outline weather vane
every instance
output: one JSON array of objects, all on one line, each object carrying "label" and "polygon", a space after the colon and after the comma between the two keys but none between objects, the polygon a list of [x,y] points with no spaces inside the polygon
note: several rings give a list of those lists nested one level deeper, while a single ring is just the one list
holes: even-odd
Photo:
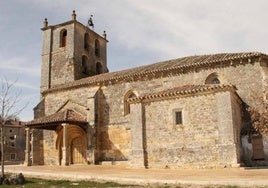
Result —
[{"label": "weather vane", "polygon": [[92,19],[93,17],[93,15],[91,15],[88,21],[88,27],[91,27],[94,31],[94,24]]}]

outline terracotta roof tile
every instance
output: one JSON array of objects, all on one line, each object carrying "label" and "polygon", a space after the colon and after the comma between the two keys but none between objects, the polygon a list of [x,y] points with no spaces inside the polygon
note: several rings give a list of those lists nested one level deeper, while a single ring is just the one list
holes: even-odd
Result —
[{"label": "terracotta roof tile", "polygon": [[127,100],[130,103],[135,103],[143,101],[149,101],[160,100],[164,98],[177,98],[181,96],[185,96],[189,95],[202,93],[209,92],[214,92],[230,90],[236,90],[236,87],[232,85],[214,84],[205,84],[203,85],[186,85],[169,89],[165,90],[155,93],[145,94],[135,98],[131,98]]},{"label": "terracotta roof tile", "polygon": [[248,59],[253,58],[258,58],[263,57],[268,58],[267,55],[257,52],[248,52],[246,53],[224,53],[209,55],[191,56],[155,63],[150,65],[142,66],[130,69],[115,72],[107,73],[81,79],[76,81],[61,85],[56,86],[44,92],[45,93],[56,90],[72,88],[90,85],[110,84],[110,83],[126,79],[130,80],[136,77],[143,78],[146,76],[151,75],[155,76],[155,73],[162,73],[174,70],[178,73],[178,72],[182,71],[189,70],[196,67],[202,68],[203,67],[220,64],[226,64],[232,62],[233,66],[235,64],[248,62]]},{"label": "terracotta roof tile", "polygon": [[79,123],[87,123],[86,120],[86,118],[72,110],[68,109],[67,110],[59,112],[58,112],[54,114],[39,118],[33,120],[26,123],[25,126],[28,127],[34,126],[47,124],[60,123],[76,122]]}]

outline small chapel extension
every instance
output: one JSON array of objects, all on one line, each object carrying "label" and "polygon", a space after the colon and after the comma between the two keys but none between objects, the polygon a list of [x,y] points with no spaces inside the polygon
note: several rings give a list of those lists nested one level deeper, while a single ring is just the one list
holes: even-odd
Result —
[{"label": "small chapel extension", "polygon": [[195,167],[200,168],[268,165],[268,144],[263,138],[261,134],[251,129],[251,122],[246,107],[255,105],[256,94],[261,96],[267,87],[268,71],[268,55],[257,52],[233,53],[221,53],[217,54],[188,56],[144,66],[115,72],[109,72],[107,67],[106,48],[106,33],[102,36],[77,21],[74,11],[71,20],[57,25],[49,26],[46,19],[42,28],[43,34],[41,85],[41,102],[34,108],[35,119],[27,123],[25,165],[68,165],[79,164],[90,165],[108,163],[150,168],[166,168]]}]

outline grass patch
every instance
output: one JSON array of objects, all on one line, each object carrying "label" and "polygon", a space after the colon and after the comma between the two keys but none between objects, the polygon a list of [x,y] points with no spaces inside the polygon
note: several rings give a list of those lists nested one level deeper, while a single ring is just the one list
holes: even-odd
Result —
[{"label": "grass patch", "polygon": [[111,182],[104,182],[84,181],[77,181],[57,180],[50,180],[31,178],[26,178],[26,183],[23,185],[1,185],[0,187],[3,188],[13,188],[11,187],[20,188],[37,188],[35,187],[42,188],[82,188],[99,187],[103,188],[114,187],[136,187],[132,185],[117,184],[119,183]]},{"label": "grass patch", "polygon": [[[78,181],[58,180],[51,180],[32,178],[26,178],[26,183],[23,185],[0,185],[0,188],[52,188],[102,188],[118,188],[122,187],[129,188],[143,188],[147,187],[152,188],[244,188],[244,187],[225,185],[222,186],[218,185],[166,185],[146,185],[142,186],[138,185],[131,185],[121,184],[114,182],[106,182],[86,181]],[[258,187],[261,188],[265,188],[263,187]]]}]

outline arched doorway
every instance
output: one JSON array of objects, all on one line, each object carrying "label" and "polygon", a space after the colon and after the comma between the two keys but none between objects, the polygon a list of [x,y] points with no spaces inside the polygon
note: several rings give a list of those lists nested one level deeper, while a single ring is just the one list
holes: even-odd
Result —
[{"label": "arched doorway", "polygon": [[[84,129],[77,125],[72,125],[68,124],[67,126],[66,124],[66,137],[65,135],[66,143],[66,149],[65,147],[66,153],[66,164],[86,164],[87,160],[87,135]],[[64,156],[63,153],[64,143],[63,145],[64,135],[64,131],[62,127],[58,130],[57,134],[57,138],[56,145],[58,149],[59,163],[61,165],[65,165],[61,162]]]},{"label": "arched doorway", "polygon": [[86,140],[84,138],[80,137],[77,137],[73,139],[71,143],[71,164],[82,164],[86,162]]}]

